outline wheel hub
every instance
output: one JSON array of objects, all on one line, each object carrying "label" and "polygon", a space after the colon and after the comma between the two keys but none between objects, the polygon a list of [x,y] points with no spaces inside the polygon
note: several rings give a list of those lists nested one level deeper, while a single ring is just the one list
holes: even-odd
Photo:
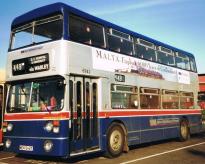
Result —
[{"label": "wheel hub", "polygon": [[116,131],[113,131],[112,135],[111,133],[110,142],[111,147],[114,151],[118,151],[121,146],[122,141],[122,137],[120,132],[118,130],[114,130]]}]

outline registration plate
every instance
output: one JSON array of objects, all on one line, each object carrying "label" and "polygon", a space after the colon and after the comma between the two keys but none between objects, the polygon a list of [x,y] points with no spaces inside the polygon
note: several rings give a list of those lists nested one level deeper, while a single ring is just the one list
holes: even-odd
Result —
[{"label": "registration plate", "polygon": [[19,150],[24,151],[33,151],[33,146],[21,145],[19,145]]}]

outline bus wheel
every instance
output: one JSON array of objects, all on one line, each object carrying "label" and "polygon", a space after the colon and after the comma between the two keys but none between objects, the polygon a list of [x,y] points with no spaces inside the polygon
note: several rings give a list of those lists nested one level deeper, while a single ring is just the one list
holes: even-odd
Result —
[{"label": "bus wheel", "polygon": [[180,141],[184,141],[188,140],[190,136],[188,122],[187,120],[183,119],[180,123]]},{"label": "bus wheel", "polygon": [[117,157],[120,156],[123,151],[124,144],[125,140],[125,137],[123,129],[120,125],[115,123],[116,124],[111,125],[111,126],[108,131],[107,140],[107,156],[111,158],[113,157]]}]

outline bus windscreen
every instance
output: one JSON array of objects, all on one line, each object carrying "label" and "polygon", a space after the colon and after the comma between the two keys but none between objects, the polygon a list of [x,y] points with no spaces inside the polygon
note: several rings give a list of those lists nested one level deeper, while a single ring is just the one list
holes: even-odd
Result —
[{"label": "bus windscreen", "polygon": [[7,108],[7,112],[11,113],[32,112],[44,112],[48,111],[49,112],[54,111],[58,111],[62,109],[64,104],[64,92],[65,88],[63,80],[58,79],[60,80],[37,81],[29,82],[24,83],[12,84],[9,91],[9,96]]}]

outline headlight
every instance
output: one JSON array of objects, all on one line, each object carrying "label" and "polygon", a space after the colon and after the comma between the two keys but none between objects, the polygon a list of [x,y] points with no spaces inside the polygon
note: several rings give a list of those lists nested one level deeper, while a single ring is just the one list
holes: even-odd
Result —
[{"label": "headlight", "polygon": [[60,131],[59,127],[53,127],[53,132],[55,133],[59,133],[59,129]]},{"label": "headlight", "polygon": [[53,124],[50,122],[48,122],[44,128],[47,132],[48,132],[52,131],[53,127]]},{"label": "headlight", "polygon": [[7,139],[5,143],[5,147],[8,148],[11,146],[11,140]]},{"label": "headlight", "polygon": [[8,132],[9,131],[12,131],[13,127],[13,124],[9,123],[7,127]]},{"label": "headlight", "polygon": [[47,139],[44,143],[44,149],[46,152],[50,152],[52,149],[53,145],[52,141],[48,140]]}]

